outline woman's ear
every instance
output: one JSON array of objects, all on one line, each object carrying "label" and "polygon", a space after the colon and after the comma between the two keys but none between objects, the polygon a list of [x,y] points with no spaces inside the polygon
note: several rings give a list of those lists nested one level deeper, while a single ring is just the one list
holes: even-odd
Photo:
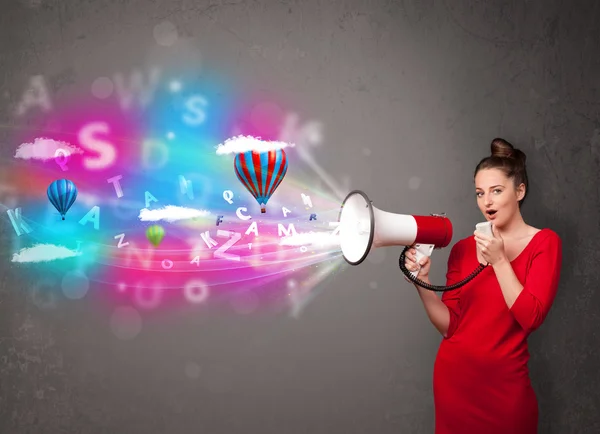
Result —
[{"label": "woman's ear", "polygon": [[517,200],[520,201],[524,198],[526,190],[525,184],[523,183],[521,183],[516,189],[517,196]]}]

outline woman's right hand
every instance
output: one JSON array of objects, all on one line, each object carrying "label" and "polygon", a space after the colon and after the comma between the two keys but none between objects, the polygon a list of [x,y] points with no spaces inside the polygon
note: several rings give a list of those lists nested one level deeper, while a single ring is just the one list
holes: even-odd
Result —
[{"label": "woman's right hand", "polygon": [[420,265],[420,269],[416,277],[422,280],[428,277],[431,262],[430,257],[426,256],[422,257],[418,266],[416,260],[416,252],[415,248],[411,247],[405,254],[405,266],[410,272],[417,270]]}]

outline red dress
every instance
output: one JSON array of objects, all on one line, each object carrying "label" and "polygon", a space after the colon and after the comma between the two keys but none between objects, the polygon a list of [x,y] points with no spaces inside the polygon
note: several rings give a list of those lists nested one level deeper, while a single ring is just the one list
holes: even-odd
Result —
[{"label": "red dress", "polygon": [[[442,339],[435,362],[433,380],[436,434],[537,434],[538,416],[537,398],[530,382],[528,367],[529,354],[527,343],[527,336],[542,324],[556,296],[562,261],[562,243],[557,234],[549,229],[543,229],[536,233],[522,252],[510,264],[524,288],[509,310],[491,265],[487,267],[471,281],[462,287],[443,293],[442,300],[450,310],[450,323],[447,337]],[[448,261],[447,285],[458,282],[470,274],[478,265],[474,236],[459,241],[452,249]]]}]

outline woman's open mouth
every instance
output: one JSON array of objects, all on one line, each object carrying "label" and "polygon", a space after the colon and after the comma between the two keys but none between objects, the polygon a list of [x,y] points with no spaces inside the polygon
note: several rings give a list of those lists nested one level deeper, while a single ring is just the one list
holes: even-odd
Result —
[{"label": "woman's open mouth", "polygon": [[486,210],[486,214],[490,220],[492,220],[494,219],[497,212],[497,210],[490,209],[492,210]]}]

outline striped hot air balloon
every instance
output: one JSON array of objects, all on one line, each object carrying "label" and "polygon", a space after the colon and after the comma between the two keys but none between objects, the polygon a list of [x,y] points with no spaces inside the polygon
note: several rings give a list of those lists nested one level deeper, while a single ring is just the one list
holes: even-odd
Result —
[{"label": "striped hot air balloon", "polygon": [[276,149],[263,152],[253,151],[241,152],[236,155],[234,163],[235,172],[238,178],[241,182],[257,201],[261,207],[261,214],[266,212],[266,204],[283,179],[287,171],[288,164],[286,154],[283,149]]},{"label": "striped hot air balloon", "polygon": [[159,225],[153,225],[149,227],[148,226],[146,233],[147,239],[156,247],[160,244],[163,238],[164,238],[165,232],[163,227]]},{"label": "striped hot air balloon", "polygon": [[47,197],[60,214],[63,220],[65,220],[65,215],[77,198],[77,189],[75,185],[72,181],[65,179],[60,179],[52,182],[47,189]]}]

